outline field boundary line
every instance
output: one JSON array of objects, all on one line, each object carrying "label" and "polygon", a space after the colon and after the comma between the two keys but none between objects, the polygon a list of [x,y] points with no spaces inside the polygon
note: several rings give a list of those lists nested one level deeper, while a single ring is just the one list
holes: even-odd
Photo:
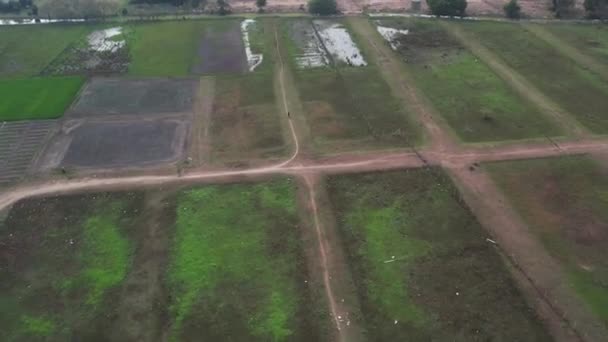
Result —
[{"label": "field boundary line", "polygon": [[400,62],[387,45],[381,45],[380,36],[373,28],[367,18],[351,17],[350,19],[352,29],[361,39],[362,44],[367,45],[365,49],[374,55],[371,57],[380,71],[383,79],[389,87],[394,96],[409,115],[409,119],[413,122],[421,124],[424,128],[422,133],[429,138],[431,147],[441,150],[446,150],[458,146],[457,142],[443,126],[442,118],[436,113],[434,109],[417,91],[403,75],[406,72]]},{"label": "field boundary line", "polygon": [[586,69],[596,74],[608,82],[608,68],[601,64],[593,57],[581,52],[565,41],[565,40],[558,37],[544,27],[527,23],[520,24],[528,31],[534,34],[538,38],[548,44],[561,54],[569,58],[577,64]]},{"label": "field boundary line", "polygon": [[577,137],[583,137],[591,135],[589,131],[569,113],[534,86],[522,75],[510,67],[495,54],[492,52],[455,24],[443,21],[438,22],[455,38],[472,53],[481,60],[495,73],[508,84],[521,96],[536,105],[540,111],[555,122],[563,131],[572,136]]},{"label": "field boundary line", "polygon": [[276,165],[276,167],[282,167],[290,163],[295,160],[299,153],[300,148],[298,139],[292,119],[289,110],[288,102],[285,89],[284,82],[284,69],[285,67],[280,49],[278,33],[275,25],[274,30],[276,49],[280,67],[279,72],[279,79],[282,98],[284,108],[285,112],[284,111],[283,115],[287,115],[289,127],[290,129],[294,144],[294,150],[292,156],[287,160]]},{"label": "field boundary line", "polygon": [[448,167],[447,170],[471,210],[485,229],[498,244],[510,261],[513,266],[521,270],[524,276],[529,279],[532,286],[537,290],[539,297],[545,301],[554,313],[552,320],[562,320],[582,341],[601,341],[603,337],[608,336],[608,331],[603,325],[600,319],[593,314],[570,286],[563,268],[548,252],[530,229],[527,223],[512,206],[510,201],[496,185],[488,173],[482,168],[471,171],[465,167]]}]

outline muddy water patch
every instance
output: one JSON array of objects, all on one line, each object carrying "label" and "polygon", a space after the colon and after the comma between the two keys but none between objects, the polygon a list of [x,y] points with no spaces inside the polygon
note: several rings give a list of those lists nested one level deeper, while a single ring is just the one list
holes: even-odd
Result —
[{"label": "muddy water patch", "polygon": [[73,44],[69,47],[43,71],[43,74],[80,74],[84,73],[95,74],[104,74],[123,73],[127,71],[129,64],[129,56],[126,41],[124,38],[122,27],[111,27],[111,28],[96,30],[92,32],[83,40]]},{"label": "muddy water patch", "polygon": [[347,30],[342,24],[330,21],[322,20],[316,20],[313,22],[324,47],[333,58],[335,62],[345,63],[351,66],[364,66],[368,64],[363,57],[359,49]]},{"label": "muddy water patch", "polygon": [[249,32],[256,29],[257,24],[255,20],[251,19],[245,19],[241,24],[241,31],[243,39],[244,47],[249,69],[250,72],[254,71],[263,61],[263,54],[257,54],[253,53],[250,42],[249,36]]},{"label": "muddy water patch", "polygon": [[330,64],[329,59],[320,39],[316,34],[314,28],[309,21],[302,20],[292,21],[290,27],[290,38],[295,45],[297,50],[295,57],[296,66],[300,69],[306,69],[326,66]]},{"label": "muddy water patch", "polygon": [[390,45],[393,50],[397,50],[400,45],[398,39],[401,35],[405,35],[409,34],[409,29],[396,29],[391,27],[381,26],[376,26],[377,30],[380,34]]}]

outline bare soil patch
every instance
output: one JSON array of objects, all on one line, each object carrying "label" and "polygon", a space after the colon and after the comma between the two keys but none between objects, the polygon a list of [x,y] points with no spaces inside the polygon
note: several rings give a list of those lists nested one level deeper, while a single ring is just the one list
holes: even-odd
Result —
[{"label": "bare soil patch", "polygon": [[213,25],[208,25],[202,36],[198,52],[199,62],[192,67],[192,73],[197,74],[224,73],[238,73],[245,72],[249,70],[245,48],[239,23],[236,21],[224,21]]},{"label": "bare soil patch", "polygon": [[22,177],[30,171],[30,167],[34,164],[40,151],[52,132],[56,128],[57,122],[54,120],[45,120],[43,121],[32,121],[6,122],[0,123],[0,185],[14,181]]},{"label": "bare soil patch", "polygon": [[71,141],[61,164],[66,167],[99,168],[128,167],[139,167],[147,165],[164,163],[175,161],[182,155],[187,129],[185,122],[177,120],[152,120],[154,121],[102,122],[91,122],[85,123],[73,129],[69,134]]},{"label": "bare soil patch", "polygon": [[[488,164],[489,171],[497,183],[513,202],[514,206],[527,222],[552,256],[560,262],[569,280],[569,284],[608,328],[608,265],[605,252],[608,248],[608,203],[606,195],[608,191],[608,184],[605,180],[608,172],[583,155],[550,159],[526,160]],[[529,184],[538,184],[533,189]]]},{"label": "bare soil patch", "polygon": [[211,153],[214,160],[235,161],[265,157],[275,157],[285,154],[286,148],[281,129],[281,122],[277,115],[277,108],[272,80],[272,74],[267,73],[243,75],[218,79],[216,85],[216,95],[214,103],[210,129],[212,145]]},{"label": "bare soil patch", "polygon": [[87,117],[93,115],[119,115],[124,114],[145,115],[165,113],[171,113],[192,112],[196,90],[198,85],[198,79],[136,79],[114,78],[93,78],[82,91],[79,99],[68,112],[68,117]]}]

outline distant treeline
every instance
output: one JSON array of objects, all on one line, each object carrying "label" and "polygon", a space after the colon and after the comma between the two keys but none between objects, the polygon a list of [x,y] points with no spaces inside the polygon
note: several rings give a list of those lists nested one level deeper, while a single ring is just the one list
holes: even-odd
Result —
[{"label": "distant treeline", "polygon": [[190,5],[193,7],[198,7],[202,1],[203,0],[130,0],[131,5],[132,4],[164,4],[162,3],[170,4],[176,6]]},{"label": "distant treeline", "polygon": [[[31,0],[11,0],[7,2],[0,0],[0,12],[5,13],[18,13],[24,10],[30,10],[33,12],[38,12],[36,7]],[[37,13],[32,13],[35,14]]]}]

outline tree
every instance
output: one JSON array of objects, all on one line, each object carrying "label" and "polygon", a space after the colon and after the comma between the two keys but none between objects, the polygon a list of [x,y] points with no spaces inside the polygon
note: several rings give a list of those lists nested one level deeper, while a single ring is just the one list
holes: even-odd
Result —
[{"label": "tree", "polygon": [[259,11],[259,12],[263,12],[265,7],[267,3],[267,0],[256,0],[256,6],[258,7]]},{"label": "tree", "polygon": [[338,13],[336,0],[309,0],[308,5],[309,12],[312,14],[325,15],[332,15]]},{"label": "tree", "polygon": [[608,19],[608,0],[584,0],[584,6],[586,11],[589,18],[594,19]]},{"label": "tree", "polygon": [[510,0],[503,8],[507,17],[513,19],[519,19],[521,14],[521,8],[517,0]]},{"label": "tree", "polygon": [[557,18],[561,18],[562,17],[574,8],[574,0],[552,0],[553,10]]},{"label": "tree", "polygon": [[467,5],[467,0],[427,0],[427,3],[430,9],[433,14],[438,16],[442,15],[445,16],[464,16]]},{"label": "tree", "polygon": [[217,0],[218,12],[219,15],[226,15],[230,13],[230,11],[228,3],[224,0]]}]

